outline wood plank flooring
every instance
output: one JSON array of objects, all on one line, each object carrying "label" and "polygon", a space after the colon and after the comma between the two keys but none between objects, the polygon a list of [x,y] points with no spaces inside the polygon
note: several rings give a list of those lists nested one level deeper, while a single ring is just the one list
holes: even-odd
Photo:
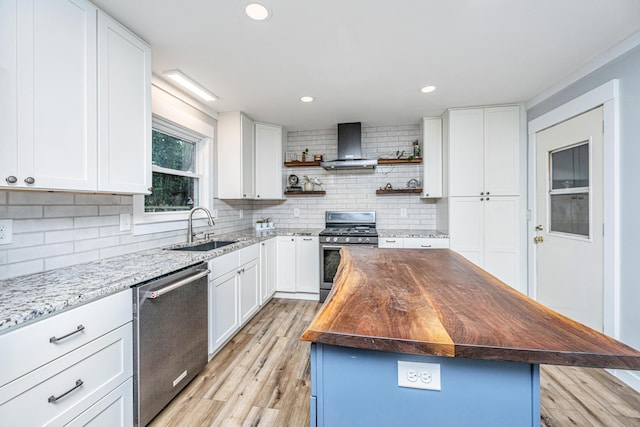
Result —
[{"label": "wood plank flooring", "polygon": [[[199,376],[195,378],[179,396],[158,415],[150,425],[156,427],[164,426],[285,427],[308,427],[310,383],[309,358],[309,343],[299,341],[299,337],[320,307],[318,302],[274,299],[257,315],[214,357]],[[541,372],[541,427],[590,426],[640,426],[640,395],[602,369],[543,366]]]}]

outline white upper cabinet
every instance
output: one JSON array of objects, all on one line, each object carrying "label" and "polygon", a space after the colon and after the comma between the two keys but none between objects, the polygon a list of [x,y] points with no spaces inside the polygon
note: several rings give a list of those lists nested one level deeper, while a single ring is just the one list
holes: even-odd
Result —
[{"label": "white upper cabinet", "polygon": [[[0,22],[2,29],[0,40],[0,164],[0,188],[135,193],[147,191],[149,179],[141,177],[150,166],[140,157],[137,142],[150,145],[150,48],[102,14],[99,22],[97,8],[86,0],[35,0],[31,1],[3,0],[0,4]],[[130,41],[135,41],[145,48],[146,62],[134,59],[113,40],[98,42],[98,37],[104,35],[104,26],[107,21]],[[143,136],[139,128],[149,126]],[[141,92],[146,92],[146,99],[138,98]]]},{"label": "white upper cabinet", "polygon": [[49,0],[19,1],[2,1],[0,8],[0,19],[3,28],[0,55],[0,90],[2,125],[0,129],[0,165],[3,175],[0,180],[0,186],[14,188],[60,189],[65,190],[95,190],[97,178],[96,151],[96,125],[97,115],[96,92],[96,9],[91,3],[81,0]]},{"label": "white upper cabinet", "polygon": [[104,13],[98,11],[98,98],[99,112],[98,131],[99,163],[98,190],[131,193],[146,193],[151,185],[151,81],[151,50],[148,45]]},{"label": "white upper cabinet", "polygon": [[241,112],[219,113],[218,123],[217,159],[218,163],[218,199],[253,199],[255,195],[255,179],[254,174],[255,166],[254,121]]},{"label": "white upper cabinet", "polygon": [[442,197],[442,189],[443,185],[442,176],[442,118],[437,118],[425,118],[422,120],[421,127],[423,139],[423,145],[422,154],[424,167],[423,190],[422,198],[438,198]]},{"label": "white upper cabinet", "polygon": [[449,196],[519,195],[520,108],[516,105],[506,107],[476,108],[449,111],[447,119],[449,167]]},{"label": "white upper cabinet", "polygon": [[282,199],[282,146],[283,130],[281,126],[262,123],[255,123],[251,118],[240,112],[219,113],[218,122],[217,159],[218,163],[218,199]]},{"label": "white upper cabinet", "polygon": [[281,126],[262,123],[255,123],[255,173],[256,199],[283,199],[282,182],[282,170],[283,158],[282,154],[283,130]]}]

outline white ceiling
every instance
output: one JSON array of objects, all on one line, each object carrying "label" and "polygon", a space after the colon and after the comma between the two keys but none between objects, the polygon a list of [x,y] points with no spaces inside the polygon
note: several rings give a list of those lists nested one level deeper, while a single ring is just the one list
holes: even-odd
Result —
[{"label": "white ceiling", "polygon": [[[527,102],[613,46],[640,29],[640,0],[259,0],[271,8],[273,15],[267,22],[253,22],[243,14],[248,0],[92,0],[100,7],[151,44],[153,55],[153,72],[159,75],[165,70],[178,68],[220,97],[211,107],[216,111],[243,111],[256,120],[281,124],[291,130],[326,129],[340,122],[362,121],[364,125],[414,124],[423,116],[441,115],[446,108],[518,102]],[[423,94],[418,90],[425,85],[437,85],[435,93]],[[303,95],[315,96],[316,102],[304,104],[298,100]]]}]

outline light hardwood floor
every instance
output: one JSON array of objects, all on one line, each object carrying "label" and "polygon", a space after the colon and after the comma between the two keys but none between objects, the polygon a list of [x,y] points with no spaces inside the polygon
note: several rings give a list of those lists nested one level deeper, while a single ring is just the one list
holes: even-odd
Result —
[{"label": "light hardwood floor", "polygon": [[[308,427],[310,382],[309,361],[309,343],[299,341],[299,337],[320,306],[318,302],[274,299],[257,315],[213,358],[203,371],[150,425],[155,427],[166,426],[199,426]],[[567,367],[543,366],[541,377],[541,427],[590,426],[640,426],[640,395],[603,370]]]}]

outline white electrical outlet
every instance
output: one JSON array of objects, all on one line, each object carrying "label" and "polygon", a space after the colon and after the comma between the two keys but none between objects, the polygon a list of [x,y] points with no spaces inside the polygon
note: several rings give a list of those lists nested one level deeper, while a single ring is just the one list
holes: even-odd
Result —
[{"label": "white electrical outlet", "polygon": [[403,218],[407,217],[407,209],[405,208],[401,208],[400,211],[400,216]]},{"label": "white electrical outlet", "polygon": [[131,215],[129,214],[120,214],[120,231],[127,231],[131,230]]},{"label": "white electrical outlet", "polygon": [[299,208],[294,208],[293,210],[293,214],[294,218],[298,218],[300,214],[300,212]]},{"label": "white electrical outlet", "polygon": [[243,213],[243,209],[239,209],[239,218],[242,219],[244,215]]},{"label": "white electrical outlet", "polygon": [[0,244],[8,244],[12,243],[12,219],[5,219],[0,221]]},{"label": "white electrical outlet", "polygon": [[423,389],[441,391],[441,381],[440,364],[402,361],[398,361],[398,386],[402,387]]}]

